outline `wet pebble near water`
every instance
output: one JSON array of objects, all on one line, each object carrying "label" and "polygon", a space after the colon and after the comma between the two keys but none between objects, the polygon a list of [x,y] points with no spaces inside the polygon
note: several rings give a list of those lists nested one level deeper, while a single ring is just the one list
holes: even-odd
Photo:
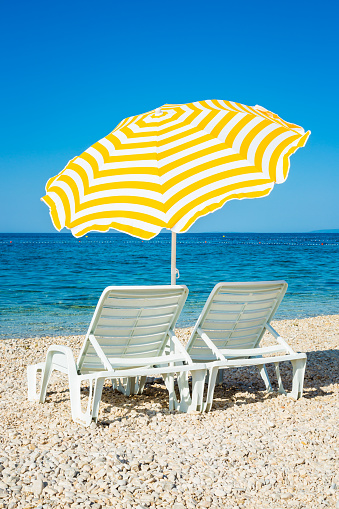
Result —
[{"label": "wet pebble near water", "polygon": [[[54,373],[45,404],[27,402],[26,365],[43,360],[49,345],[55,343],[70,344],[76,357],[84,337],[65,337],[3,340],[0,344],[1,356],[0,403],[1,420],[0,461],[0,508],[12,509],[93,508],[135,509],[154,508],[189,509],[210,508],[339,508],[338,447],[338,407],[339,315],[298,320],[280,321],[272,324],[288,341],[295,350],[308,352],[304,397],[296,402],[276,393],[268,395],[255,368],[232,369],[225,373],[223,385],[216,388],[212,411],[208,414],[182,414],[169,412],[167,394],[161,379],[149,379],[144,394],[127,398],[113,391],[109,383],[105,386],[99,414],[99,423],[86,428],[71,421],[67,377]],[[281,364],[281,371],[286,387],[290,387],[291,367]],[[188,339],[189,329],[183,329],[177,333],[184,343]],[[269,367],[272,383],[276,378]]]}]

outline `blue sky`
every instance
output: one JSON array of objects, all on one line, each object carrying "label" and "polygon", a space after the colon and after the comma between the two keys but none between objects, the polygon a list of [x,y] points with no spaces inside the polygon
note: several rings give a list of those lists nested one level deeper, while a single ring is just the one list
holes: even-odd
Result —
[{"label": "blue sky", "polygon": [[292,156],[290,175],[284,185],[277,185],[268,198],[228,202],[222,210],[199,220],[190,231],[223,231],[294,232],[339,227],[338,191],[339,187],[338,101],[338,32],[339,8],[337,2],[247,1],[237,2],[217,1],[95,1],[21,2],[2,4],[0,26],[2,54],[0,148],[0,232],[54,232],[47,208],[40,200],[46,181],[61,170],[70,159],[110,132],[125,117],[152,109],[164,103],[182,103],[205,99],[227,99],[251,105],[260,104],[285,119],[313,131],[307,145]]}]

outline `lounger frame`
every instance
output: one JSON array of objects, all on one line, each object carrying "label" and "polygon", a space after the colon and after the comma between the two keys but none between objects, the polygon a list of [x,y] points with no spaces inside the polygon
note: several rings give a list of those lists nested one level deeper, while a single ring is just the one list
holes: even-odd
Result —
[{"label": "lounger frame", "polygon": [[[55,370],[68,375],[72,417],[74,421],[87,425],[97,420],[102,391],[105,379],[111,379],[114,387],[127,396],[142,393],[147,376],[163,375],[169,394],[169,408],[185,412],[198,408],[204,404],[200,402],[200,394],[203,390],[206,368],[203,364],[194,365],[187,352],[174,333],[174,327],[188,294],[187,286],[138,286],[118,287],[112,286],[105,289],[100,298],[95,311],[78,358],[76,363],[70,346],[52,345],[47,352],[46,361],[27,367],[29,400],[45,401],[47,389],[51,374]],[[87,408],[84,412],[81,407],[81,385],[85,380],[89,385],[89,395]],[[176,373],[181,398],[176,397],[174,386],[174,377]],[[192,373],[192,392],[188,388],[188,371]],[[42,374],[41,387],[37,390],[37,374]]]},{"label": "lounger frame", "polygon": [[[206,364],[209,374],[207,398],[203,405],[202,411],[209,411],[212,405],[214,389],[217,381],[222,381],[225,369],[246,366],[257,366],[268,392],[272,392],[272,387],[266,368],[266,364],[274,364],[276,372],[279,392],[296,400],[302,396],[305,369],[306,365],[306,354],[295,352],[270,324],[287,290],[287,282],[279,281],[245,282],[230,283],[222,282],[216,285],[208,298],[200,316],[196,323],[186,348],[189,355],[195,363],[201,362]],[[292,391],[287,394],[283,386],[279,368],[279,362],[291,361],[293,369]],[[276,345],[267,347],[260,347],[260,342],[266,330],[276,339]]]}]

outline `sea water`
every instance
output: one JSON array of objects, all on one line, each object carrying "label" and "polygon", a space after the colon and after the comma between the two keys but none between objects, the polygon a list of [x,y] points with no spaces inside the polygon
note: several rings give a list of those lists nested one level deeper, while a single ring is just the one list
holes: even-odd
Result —
[{"label": "sea water", "polygon": [[[69,233],[47,234],[0,234],[0,338],[85,334],[103,288],[110,285],[149,285],[170,284],[170,269],[171,239],[170,234],[161,234],[151,241],[142,241],[124,234],[112,233],[108,234],[92,233],[78,240]],[[285,279],[289,285],[287,293],[276,315],[277,319],[290,319],[339,313],[339,234],[245,234],[215,233],[193,234],[177,234],[177,266],[180,272],[178,283],[187,285],[189,289],[188,299],[177,324],[181,327],[193,325],[214,285],[221,281],[251,281]]]}]

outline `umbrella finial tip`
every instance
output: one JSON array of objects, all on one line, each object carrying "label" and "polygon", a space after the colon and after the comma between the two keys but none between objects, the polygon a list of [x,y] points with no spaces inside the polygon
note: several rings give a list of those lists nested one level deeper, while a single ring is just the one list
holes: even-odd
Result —
[{"label": "umbrella finial tip", "polygon": [[162,115],[163,112],[162,111],[160,107],[159,107],[155,109],[155,115],[158,116]]}]

